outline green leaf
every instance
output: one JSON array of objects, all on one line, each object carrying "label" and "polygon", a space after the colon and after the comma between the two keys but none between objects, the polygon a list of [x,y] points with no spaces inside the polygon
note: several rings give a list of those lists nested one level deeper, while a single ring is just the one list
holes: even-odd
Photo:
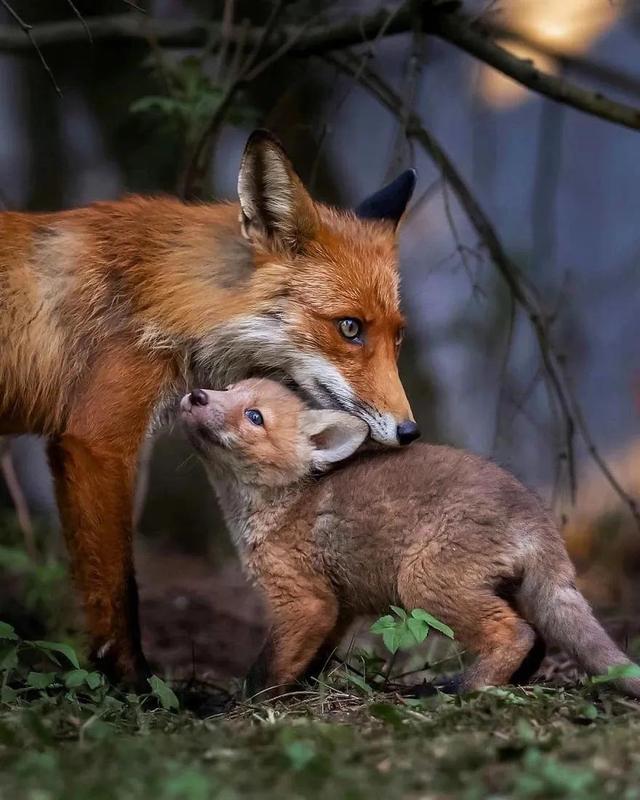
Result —
[{"label": "green leaf", "polygon": [[406,717],[398,707],[387,703],[374,703],[369,706],[369,712],[372,716],[385,722],[397,728],[405,726],[407,721]]},{"label": "green leaf", "polygon": [[351,683],[360,689],[364,694],[369,695],[373,695],[373,689],[365,679],[361,676],[349,670],[347,670],[345,674],[346,679]]},{"label": "green leaf", "polygon": [[422,620],[411,617],[406,622],[407,627],[413,635],[416,645],[422,642],[427,638],[429,631],[429,627],[427,623]]},{"label": "green leaf", "polygon": [[157,676],[153,675],[148,680],[152,690],[152,694],[158,699],[165,710],[175,710],[179,709],[179,702],[173,690],[161,679]]},{"label": "green leaf", "polygon": [[402,623],[397,627],[398,647],[402,650],[409,650],[416,646],[417,642],[415,636],[406,623]]},{"label": "green leaf", "polygon": [[606,674],[594,676],[591,680],[591,684],[600,684],[628,678],[640,678],[640,666],[633,664],[621,664],[609,667]]},{"label": "green leaf", "polygon": [[371,626],[370,631],[375,634],[383,634],[385,630],[390,628],[394,628],[397,623],[395,619],[390,615],[386,615],[381,617]]},{"label": "green leaf", "polygon": [[0,702],[9,704],[14,702],[17,700],[18,696],[17,692],[14,689],[7,685],[2,687],[0,694]]},{"label": "green leaf", "polygon": [[9,624],[4,622],[0,622],[0,639],[9,640],[17,640],[18,638],[14,628]]},{"label": "green leaf", "polygon": [[33,562],[25,551],[14,547],[0,546],[0,565],[3,569],[15,574],[27,574],[31,572],[33,568]]},{"label": "green leaf", "polygon": [[0,649],[0,671],[6,672],[15,669],[18,665],[18,645],[8,645]]},{"label": "green leaf", "polygon": [[421,620],[427,623],[428,626],[438,631],[450,639],[454,639],[454,630],[424,610],[422,609],[414,609],[411,613],[411,617]]},{"label": "green leaf", "polygon": [[581,708],[581,713],[583,717],[589,720],[596,720],[599,716],[599,710],[595,705],[591,704],[587,704]]},{"label": "green leaf", "polygon": [[29,672],[26,681],[27,685],[36,689],[44,689],[50,686],[55,680],[56,676],[55,672],[44,673],[38,672]]},{"label": "green leaf", "polygon": [[95,671],[93,671],[87,674],[86,682],[89,688],[89,689],[93,690],[97,688],[102,685],[103,680],[102,673]]},{"label": "green leaf", "polygon": [[316,757],[316,749],[315,744],[311,741],[300,740],[286,743],[283,748],[286,756],[292,769],[296,771],[302,770]]},{"label": "green leaf", "polygon": [[387,649],[393,654],[395,654],[399,648],[400,642],[400,636],[397,627],[383,629],[382,635],[383,642]]},{"label": "green leaf", "polygon": [[33,646],[45,651],[59,653],[65,656],[75,669],[81,668],[74,649],[68,644],[44,641],[32,641]]},{"label": "green leaf", "polygon": [[70,689],[77,688],[86,682],[89,674],[87,670],[83,669],[76,669],[66,673],[64,677],[65,686]]},{"label": "green leaf", "polygon": [[407,612],[402,608],[397,606],[391,605],[390,607],[399,618],[403,621],[407,619]]}]

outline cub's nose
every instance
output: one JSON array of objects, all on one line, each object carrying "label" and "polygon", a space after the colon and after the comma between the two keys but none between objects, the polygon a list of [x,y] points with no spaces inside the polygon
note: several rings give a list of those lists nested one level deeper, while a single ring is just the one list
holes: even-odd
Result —
[{"label": "cub's nose", "polygon": [[195,406],[204,406],[208,405],[209,400],[207,395],[205,391],[201,389],[195,389],[190,393],[189,397],[191,404]]},{"label": "cub's nose", "polygon": [[416,439],[421,435],[417,425],[414,421],[406,421],[401,423],[397,427],[397,437],[400,445],[407,445]]}]

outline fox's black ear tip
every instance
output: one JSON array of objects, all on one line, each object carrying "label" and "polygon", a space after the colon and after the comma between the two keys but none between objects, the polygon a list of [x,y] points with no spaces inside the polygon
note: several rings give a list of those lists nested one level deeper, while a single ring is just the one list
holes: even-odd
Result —
[{"label": "fox's black ear tip", "polygon": [[417,183],[418,175],[416,168],[411,168],[402,173],[401,177],[404,177],[408,187],[409,187],[412,194],[415,189]]},{"label": "fox's black ear tip", "polygon": [[269,145],[274,146],[282,150],[283,147],[279,139],[269,130],[263,128],[259,128],[252,131],[247,140],[245,147],[245,151],[265,145]]},{"label": "fox's black ear tip", "polygon": [[361,203],[355,210],[356,215],[364,219],[388,220],[397,225],[405,210],[413,194],[417,181],[417,171],[412,168],[403,172],[389,184]]}]

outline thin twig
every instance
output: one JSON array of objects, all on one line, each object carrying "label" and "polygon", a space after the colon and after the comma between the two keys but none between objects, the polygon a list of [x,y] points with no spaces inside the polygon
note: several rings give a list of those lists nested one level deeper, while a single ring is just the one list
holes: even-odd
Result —
[{"label": "thin twig", "polygon": [[75,15],[82,25],[86,32],[88,40],[93,45],[93,40],[92,36],[91,31],[85,19],[73,1],[74,0],[67,0],[67,3],[72,10]]},{"label": "thin twig", "polygon": [[[441,145],[425,127],[417,115],[411,114],[406,134],[415,139],[436,164],[451,187],[509,289],[516,303],[524,310],[534,330],[545,372],[561,411],[563,421],[570,494],[573,501],[576,491],[574,439],[576,431],[581,435],[590,456],[632,515],[640,530],[640,509],[635,499],[629,495],[612,473],[595,444],[567,374],[563,355],[559,353],[550,335],[547,316],[534,288],[507,254],[491,221],[487,216]],[[402,101],[388,84],[370,69],[362,70],[358,60],[354,55],[328,56],[330,62],[352,77],[358,75],[359,83],[396,116],[402,112]]]},{"label": "thin twig", "polygon": [[[280,14],[284,6],[284,1],[276,4],[268,22],[263,31],[263,36],[258,41],[253,51],[244,63],[235,70],[235,75],[230,80],[208,124],[197,142],[189,159],[182,188],[182,196],[186,199],[191,199],[199,193],[201,181],[206,173],[207,163],[206,155],[211,141],[227,113],[238,91],[246,84],[254,80],[289,52],[293,47],[298,37],[302,36],[305,28],[301,26],[280,48],[266,55],[263,61],[256,63],[258,57],[265,49]],[[241,52],[240,46],[236,52]]]},{"label": "thin twig", "polygon": [[33,33],[33,26],[26,22],[22,18],[12,7],[7,0],[0,0],[2,5],[19,26],[28,39],[32,47],[36,52],[45,71],[49,77],[56,92],[59,96],[63,95],[48,64]]},{"label": "thin twig", "polygon": [[234,0],[225,0],[222,20],[221,41],[221,45],[219,50],[215,72],[216,76],[216,82],[221,83],[225,64],[230,43],[230,32],[232,28],[234,16]]},{"label": "thin twig", "polygon": [[422,26],[422,16],[420,12],[420,0],[413,0],[412,29],[412,40],[406,67],[405,81],[403,89],[403,112],[398,122],[397,129],[387,172],[386,180],[390,180],[403,165],[403,151],[406,147],[407,143],[411,144],[406,135],[405,127],[408,114],[414,110],[416,99],[420,88],[425,60],[425,38]]}]

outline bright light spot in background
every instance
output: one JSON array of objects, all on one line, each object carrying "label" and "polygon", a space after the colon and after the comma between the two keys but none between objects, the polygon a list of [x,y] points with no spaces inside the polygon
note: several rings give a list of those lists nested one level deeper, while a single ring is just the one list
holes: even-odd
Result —
[{"label": "bright light spot in background", "polygon": [[[569,55],[580,54],[589,48],[593,41],[613,26],[621,10],[612,0],[507,0],[497,16],[499,22],[533,42],[541,42]],[[490,67],[482,66],[478,88],[484,100],[495,108],[508,108],[524,101],[530,93],[523,87]],[[532,60],[539,69],[552,73],[558,72],[552,58],[538,54],[535,49],[516,42],[504,41],[503,45],[517,57]]]}]

